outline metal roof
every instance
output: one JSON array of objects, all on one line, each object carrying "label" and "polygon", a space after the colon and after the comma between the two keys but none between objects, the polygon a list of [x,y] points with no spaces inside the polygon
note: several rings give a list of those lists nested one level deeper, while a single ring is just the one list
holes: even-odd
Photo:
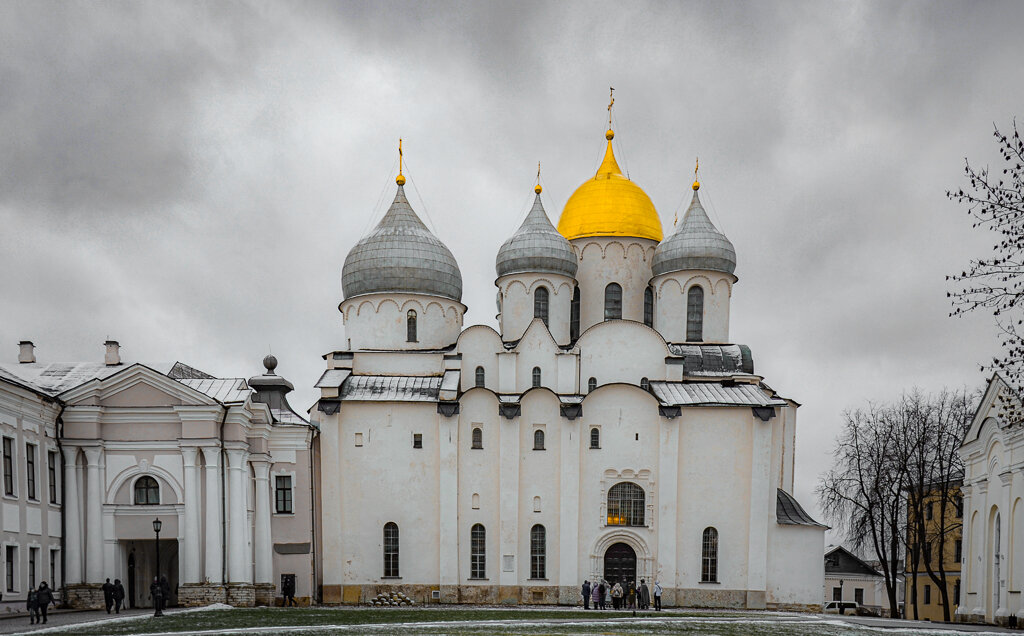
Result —
[{"label": "metal roof", "polygon": [[376,228],[358,242],[347,255],[343,268],[342,279],[343,292],[346,299],[363,294],[382,292],[405,292],[439,296],[461,301],[462,292],[462,277],[456,261],[449,249],[426,227],[413,210],[406,197],[402,186],[398,186],[394,201]]},{"label": "metal roof", "polygon": [[[54,396],[92,380],[106,378],[127,368],[131,364],[107,365],[102,362],[74,362],[70,363],[32,363],[13,365],[0,365],[1,369],[8,375],[42,393]],[[167,376],[174,367],[174,362],[143,365]]]},{"label": "metal roof", "polygon": [[744,383],[731,385],[724,385],[720,383],[706,382],[685,383],[680,382],[651,381],[650,390],[663,406],[785,406],[788,402],[772,396],[757,385]]},{"label": "metal roof", "polygon": [[751,351],[748,346],[731,344],[723,345],[668,343],[670,354],[683,358],[685,375],[711,375],[754,374],[754,368]]},{"label": "metal roof", "polygon": [[188,378],[177,380],[182,384],[207,395],[223,404],[244,402],[252,393],[245,380],[241,378],[211,379],[193,379]]},{"label": "metal roof", "polygon": [[655,276],[666,273],[694,269],[718,271],[733,274],[736,267],[736,255],[734,247],[727,237],[715,227],[705,212],[699,199],[698,192],[694,190],[693,199],[676,231],[657,246],[652,263],[652,271]]},{"label": "metal roof", "polygon": [[784,525],[796,525],[820,527],[824,528],[828,527],[815,521],[802,507],[793,496],[781,489],[777,489],[777,503],[776,507],[777,515],[777,523]]},{"label": "metal roof", "polygon": [[341,386],[344,381],[351,373],[351,369],[327,369],[315,384],[315,388],[337,388]]},{"label": "metal roof", "polygon": [[437,402],[442,381],[442,376],[406,376],[350,375],[342,385],[339,397],[345,401],[385,401],[408,402]]},{"label": "metal roof", "polygon": [[574,278],[578,267],[576,255],[567,239],[557,232],[546,214],[542,204],[540,194],[537,193],[533,206],[520,227],[510,238],[503,243],[496,256],[496,272],[499,277],[516,273],[551,273]]}]

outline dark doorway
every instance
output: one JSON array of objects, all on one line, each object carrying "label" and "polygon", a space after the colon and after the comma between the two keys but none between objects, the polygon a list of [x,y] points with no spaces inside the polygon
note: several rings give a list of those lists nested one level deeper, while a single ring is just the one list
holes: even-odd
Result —
[{"label": "dark doorway", "polygon": [[624,543],[615,543],[606,550],[604,561],[604,578],[613,586],[616,582],[626,584],[636,581],[636,553],[631,547]]},{"label": "dark doorway", "polygon": [[136,608],[136,560],[134,550],[128,556],[127,596],[130,608]]}]

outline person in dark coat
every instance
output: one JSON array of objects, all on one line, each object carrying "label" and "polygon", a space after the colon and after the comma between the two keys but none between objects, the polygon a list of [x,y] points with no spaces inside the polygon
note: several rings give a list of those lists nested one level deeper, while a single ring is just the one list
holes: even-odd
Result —
[{"label": "person in dark coat", "polygon": [[603,610],[607,608],[607,605],[605,597],[607,591],[607,587],[605,581],[601,580],[598,585],[598,595],[596,600],[597,606],[599,609]]},{"label": "person in dark coat", "polygon": [[160,583],[163,594],[162,602],[163,604],[161,609],[166,609],[167,605],[169,602],[171,593],[171,589],[168,580],[166,576],[160,576]]},{"label": "person in dark coat", "polygon": [[591,585],[588,580],[584,580],[581,590],[584,610],[589,610],[590,608]]},{"label": "person in dark coat", "polygon": [[47,614],[49,605],[56,603],[51,589],[50,589],[45,581],[42,581],[37,591],[37,601],[38,607],[37,611],[41,613],[42,621],[43,625],[47,623]]},{"label": "person in dark coat", "polygon": [[285,607],[298,605],[294,598],[295,590],[295,583],[293,577],[287,577],[283,584],[282,593]]},{"label": "person in dark coat", "polygon": [[629,609],[636,609],[636,589],[635,582],[630,581],[628,587],[627,597]]},{"label": "person in dark coat", "polygon": [[39,620],[38,597],[36,590],[30,589],[28,592],[26,602],[26,608],[30,617],[30,624],[34,624]]},{"label": "person in dark coat", "polygon": [[154,617],[161,616],[163,615],[162,610],[164,594],[161,582],[157,577],[154,577],[153,581],[150,586],[150,591],[153,603],[155,609],[154,613]]},{"label": "person in dark coat", "polygon": [[639,597],[640,609],[646,610],[650,608],[650,591],[643,578],[641,579],[641,583],[639,591]]},{"label": "person in dark coat", "polygon": [[125,595],[125,590],[123,585],[119,579],[115,579],[113,587],[113,597],[115,605],[115,613],[119,614],[120,609],[122,608]]},{"label": "person in dark coat", "polygon": [[110,614],[114,603],[113,598],[113,586],[108,577],[102,587],[106,612]]}]

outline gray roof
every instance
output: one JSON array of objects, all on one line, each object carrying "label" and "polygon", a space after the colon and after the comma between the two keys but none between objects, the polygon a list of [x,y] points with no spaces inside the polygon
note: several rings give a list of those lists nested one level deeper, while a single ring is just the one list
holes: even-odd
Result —
[{"label": "gray roof", "polygon": [[405,292],[438,296],[460,301],[462,293],[462,277],[455,258],[449,250],[423,223],[410,206],[402,186],[398,186],[395,198],[389,209],[375,229],[357,243],[348,254],[343,267],[342,282],[345,299],[364,294],[383,292]]},{"label": "gray roof", "polygon": [[532,208],[519,228],[499,249],[496,259],[496,269],[498,277],[518,273],[550,273],[575,278],[578,265],[575,253],[570,244],[554,227],[545,212],[538,192]]},{"label": "gray roof", "polygon": [[751,350],[748,346],[744,345],[681,344],[669,343],[668,347],[671,354],[683,359],[684,375],[701,376],[717,376],[741,374],[754,374],[754,369]]},{"label": "gray roof", "polygon": [[691,383],[658,381],[650,381],[650,390],[663,406],[785,406],[787,402],[770,394],[757,385],[742,383],[727,385],[715,382],[695,382]]},{"label": "gray roof", "polygon": [[793,496],[781,489],[777,489],[777,503],[776,507],[777,517],[777,523],[784,525],[796,525],[822,527],[823,528],[828,527],[815,521],[802,507]]},{"label": "gray roof", "polygon": [[438,402],[443,376],[384,376],[350,375],[342,385],[339,397],[345,401],[386,401],[409,402]]},{"label": "gray roof", "polygon": [[325,371],[315,385],[315,388],[338,388],[351,373],[351,369],[343,368],[337,369],[329,369]]},{"label": "gray roof", "polygon": [[250,396],[251,392],[245,380],[241,378],[229,378],[225,379],[178,379],[179,382],[214,399],[223,404],[242,403]]},{"label": "gray roof", "polygon": [[657,246],[652,264],[652,271],[655,276],[666,273],[693,269],[719,271],[732,274],[736,267],[736,256],[734,247],[725,235],[716,228],[707,215],[695,189],[692,201],[681,222],[673,233]]}]

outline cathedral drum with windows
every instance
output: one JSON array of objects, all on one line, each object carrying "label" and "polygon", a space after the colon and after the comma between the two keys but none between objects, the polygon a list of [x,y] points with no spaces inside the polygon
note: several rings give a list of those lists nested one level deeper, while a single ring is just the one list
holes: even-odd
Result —
[{"label": "cathedral drum with windows", "polygon": [[696,182],[689,210],[666,239],[652,200],[617,166],[610,129],[606,153],[597,173],[578,188],[566,204],[556,230],[544,210],[539,184],[531,211],[497,253],[498,331],[480,324],[463,329],[462,279],[452,253],[423,224],[405,197],[401,172],[395,199],[379,224],[350,251],[342,271],[346,348],[325,355],[328,367],[318,382],[321,433],[322,561],[317,568],[325,603],[357,603],[392,589],[429,603],[579,603],[582,580],[661,582],[665,605],[753,608],[821,608],[824,529],[792,498],[797,402],[779,396],[755,373],[750,349],[729,340],[729,303],[736,279],[734,245],[712,224],[701,203]]}]

